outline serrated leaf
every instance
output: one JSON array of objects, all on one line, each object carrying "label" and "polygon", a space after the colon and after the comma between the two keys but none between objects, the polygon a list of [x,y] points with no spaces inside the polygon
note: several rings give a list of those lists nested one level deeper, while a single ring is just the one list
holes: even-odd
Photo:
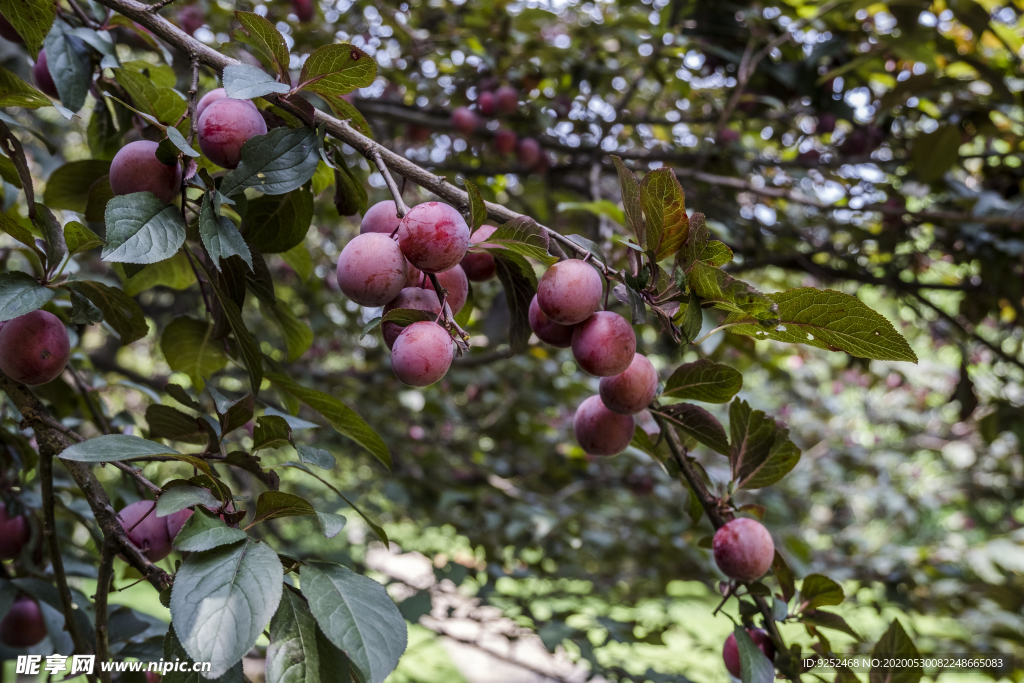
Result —
[{"label": "serrated leaf", "polygon": [[61,21],[56,21],[44,41],[48,69],[56,86],[62,106],[73,112],[77,112],[82,108],[92,82],[92,68],[84,42],[78,37],[67,33],[67,26]]},{"label": "serrated leaf", "polygon": [[0,0],[0,12],[24,40],[26,47],[33,56],[37,54],[52,26],[56,16],[56,4],[48,0]]},{"label": "serrated leaf", "polygon": [[16,107],[28,109],[35,109],[52,105],[49,98],[43,93],[19,78],[13,73],[4,68],[0,67],[0,107]]},{"label": "serrated leaf", "polygon": [[646,173],[640,185],[640,201],[646,220],[646,247],[654,251],[659,262],[674,254],[687,240],[689,233],[689,221],[685,209],[685,195],[674,172],[669,168],[660,168]]},{"label": "serrated leaf", "polygon": [[180,455],[179,452],[160,443],[133,436],[115,434],[113,435],[104,435],[73,444],[60,453],[59,457],[63,459],[81,462],[107,462],[120,461],[132,458],[156,455]]},{"label": "serrated leaf", "polygon": [[235,15],[241,25],[250,38],[258,44],[272,61],[279,74],[287,78],[289,73],[289,51],[285,39],[271,22],[258,14],[251,12],[236,11]]},{"label": "serrated leaf", "polygon": [[103,314],[90,300],[77,292],[71,290],[70,295],[72,306],[71,312],[69,317],[72,324],[80,324],[88,325],[103,321]]},{"label": "serrated leaf", "polygon": [[495,231],[486,241],[487,251],[495,254],[493,247],[500,247],[520,255],[538,260],[546,265],[550,265],[558,259],[548,254],[548,236],[538,224],[528,217],[523,216],[512,220],[498,227]]},{"label": "serrated leaf", "polygon": [[627,222],[642,247],[647,245],[640,196],[641,187],[634,173],[625,166],[620,157],[613,155],[611,157],[616,167],[620,184],[623,206],[623,211]]},{"label": "serrated leaf", "polygon": [[713,362],[707,359],[701,359],[697,361],[679,366],[667,381],[662,396],[713,403],[728,403],[742,387],[743,381],[742,374],[730,366]]},{"label": "serrated leaf", "polygon": [[241,159],[237,168],[224,177],[219,191],[226,196],[231,196],[251,187],[265,194],[284,194],[299,188],[311,179],[320,161],[316,131],[309,127],[294,129],[279,127],[264,135],[256,136],[244,143],[241,150]]},{"label": "serrated leaf", "polygon": [[347,94],[358,88],[369,87],[376,78],[377,65],[365,52],[347,43],[323,45],[314,51],[305,62],[299,80],[299,88],[328,95],[342,95]]},{"label": "serrated leaf", "polygon": [[735,399],[729,407],[731,444],[729,454],[733,480],[738,488],[760,488],[776,482],[786,475],[799,461],[800,451],[788,438],[788,429],[761,411],[754,410],[743,400]]},{"label": "serrated leaf", "polygon": [[179,210],[162,202],[149,192],[138,192],[114,197],[107,204],[105,214],[107,241],[102,254],[103,260],[124,263],[150,264],[172,257],[184,243],[186,232],[184,221]]},{"label": "serrated leaf", "polygon": [[347,519],[341,515],[330,513],[317,512],[317,516],[322,530],[326,538],[330,539],[335,537],[343,530],[347,523]]},{"label": "serrated leaf", "polygon": [[141,73],[124,68],[113,69],[116,81],[127,91],[135,105],[155,118],[159,123],[174,126],[187,110],[188,105],[186,100],[172,88],[156,86],[151,78]]},{"label": "serrated leaf", "polygon": [[72,280],[61,285],[65,289],[74,291],[90,300],[103,314],[104,322],[111,326],[117,334],[122,345],[127,345],[145,337],[148,333],[149,329],[144,313],[135,300],[124,291],[96,281]]},{"label": "serrated leaf", "polygon": [[218,507],[221,503],[213,495],[209,489],[190,485],[179,485],[165,490],[157,499],[155,514],[159,517],[165,517],[185,509],[196,506]]},{"label": "serrated leaf", "polygon": [[775,678],[775,671],[774,666],[750,637],[745,627],[737,624],[734,629],[734,635],[738,647],[741,671],[742,683],[773,683]]},{"label": "serrated leaf", "polygon": [[243,364],[246,368],[248,374],[253,395],[258,395],[263,377],[263,360],[259,345],[255,338],[245,325],[239,308],[220,285],[211,279],[211,283],[219,301],[226,319],[236,340]]},{"label": "serrated leaf", "polygon": [[277,448],[289,445],[291,441],[291,429],[288,423],[283,417],[271,415],[264,415],[257,418],[253,439],[253,451],[269,448]]},{"label": "serrated leaf", "polygon": [[0,229],[17,241],[29,248],[39,258],[40,264],[44,260],[45,256],[41,249],[37,245],[35,236],[27,227],[16,221],[9,215],[0,211]]},{"label": "serrated leaf", "polygon": [[327,672],[322,670],[317,643],[317,624],[305,601],[294,589],[287,587],[283,593],[281,602],[270,624],[269,632],[270,638],[266,656],[266,683],[319,683],[331,680]]},{"label": "serrated leaf", "polygon": [[760,292],[747,283],[732,277],[720,269],[708,265],[701,261],[695,261],[686,275],[690,291],[698,295],[702,303],[711,303],[717,308],[735,313],[744,314],[752,318],[761,319],[776,316],[775,303],[771,297]]},{"label": "serrated leaf", "polygon": [[799,616],[802,622],[811,624],[820,628],[827,628],[839,631],[855,638],[860,641],[861,637],[846,621],[843,617],[834,613],[815,609],[813,610],[806,610]]},{"label": "serrated leaf", "polygon": [[[914,659],[919,656],[919,652],[903,628],[899,621],[894,619],[887,630],[875,645],[872,653],[874,658],[881,660],[902,659]],[[889,668],[881,666],[873,666],[869,673],[869,683],[918,683],[923,675],[922,667],[913,665],[907,666],[900,666]]]},{"label": "serrated leaf", "polygon": [[173,320],[166,328],[161,338],[160,346],[167,363],[173,371],[183,373],[189,376],[197,391],[202,391],[205,385],[205,379],[222,370],[227,364],[228,360],[220,342],[213,337],[213,324],[187,317],[180,317]]},{"label": "serrated leaf", "polygon": [[209,550],[220,546],[233,544],[245,539],[247,534],[240,529],[228,527],[217,515],[200,507],[186,522],[179,533],[172,541],[175,548],[184,552],[197,552]]},{"label": "serrated leaf", "polygon": [[276,554],[266,544],[248,540],[240,543],[190,555],[176,574],[170,605],[173,622],[183,648],[194,661],[211,662],[210,678],[222,676],[249,651],[277,609],[282,595],[283,570]]},{"label": "serrated leaf", "polygon": [[212,680],[206,678],[194,670],[195,663],[182,646],[176,634],[172,623],[168,629],[164,642],[164,660],[170,662],[182,662],[181,671],[169,671],[161,676],[161,683],[244,683],[245,679],[241,660],[227,671],[224,675],[219,678]]},{"label": "serrated leaf", "polygon": [[303,387],[285,375],[278,373],[268,373],[267,377],[277,388],[305,403],[325,417],[335,430],[354,441],[372,454],[390,470],[392,462],[390,452],[381,438],[358,414],[336,398],[322,392]]},{"label": "serrated leaf", "polygon": [[47,181],[43,200],[45,204],[54,209],[69,210],[83,215],[87,205],[89,190],[98,177],[109,175],[110,161],[95,159],[88,159],[66,163],[53,171]]},{"label": "serrated leaf", "polygon": [[94,232],[77,221],[71,221],[63,227],[65,241],[68,251],[72,256],[77,254],[104,245],[103,240]]},{"label": "serrated leaf", "polygon": [[25,273],[18,271],[0,273],[0,322],[7,321],[38,309],[51,300],[54,295],[54,290],[41,285],[36,279]]},{"label": "serrated leaf", "polygon": [[201,238],[214,266],[221,271],[221,259],[226,259],[232,256],[240,256],[252,270],[252,258],[249,248],[238,229],[231,220],[215,212],[210,195],[205,194],[200,212],[199,229]]},{"label": "serrated leaf", "polygon": [[54,272],[67,254],[67,246],[64,238],[63,229],[60,223],[49,208],[42,204],[36,202],[35,209],[35,217],[33,222],[42,235],[45,249],[47,269],[48,274]]},{"label": "serrated leaf", "polygon": [[372,131],[368,123],[365,118],[359,110],[340,95],[332,95],[320,94],[328,104],[338,119],[348,122],[355,130],[368,137],[372,137]]},{"label": "serrated leaf", "polygon": [[710,266],[719,267],[726,265],[733,259],[733,252],[729,247],[719,240],[710,240],[706,244],[700,255],[699,259]]},{"label": "serrated leaf", "polygon": [[206,431],[196,418],[170,406],[158,404],[151,404],[146,409],[145,418],[150,430],[148,435],[152,439],[165,439],[190,443],[206,443],[208,438]]},{"label": "serrated leaf", "polygon": [[124,291],[132,297],[146,290],[161,286],[176,290],[182,290],[186,289],[196,282],[195,274],[184,251],[180,251],[172,257],[158,263],[145,266],[124,283]]},{"label": "serrated leaf", "polygon": [[777,304],[777,322],[773,320],[771,324],[762,324],[752,320],[748,323],[743,316],[729,316],[724,324],[741,323],[728,328],[734,333],[790,343],[800,343],[832,351],[842,351],[857,357],[884,360],[917,362],[917,356],[901,334],[883,316],[869,308],[855,296],[832,290],[819,290],[812,288],[801,288],[770,295],[770,299]]},{"label": "serrated leaf", "polygon": [[283,94],[289,92],[291,88],[287,84],[276,81],[274,77],[255,66],[247,64],[233,64],[224,68],[223,75],[223,83],[227,97],[235,99],[248,100],[270,94]]},{"label": "serrated leaf", "polygon": [[729,442],[724,428],[716,418],[703,408],[692,404],[682,403],[665,407],[661,412],[674,424],[699,442],[715,451],[724,455],[729,455]]},{"label": "serrated leaf", "polygon": [[701,331],[703,324],[703,315],[699,297],[695,294],[691,293],[679,324],[681,334],[688,343],[693,343],[697,338]]},{"label": "serrated leaf", "polygon": [[805,610],[825,606],[833,606],[841,604],[845,597],[842,587],[835,581],[821,574],[812,574],[805,577],[801,585],[800,596],[801,608]]},{"label": "serrated leaf", "polygon": [[426,311],[415,309],[392,309],[386,313],[381,317],[380,322],[382,324],[386,322],[395,324],[401,327],[405,327],[416,322],[425,321],[433,321],[437,318],[437,314]]},{"label": "serrated leaf", "polygon": [[403,617],[383,586],[367,577],[359,575],[342,566],[316,562],[306,564],[301,570],[301,589],[309,604],[310,609],[327,638],[338,648],[346,653],[364,683],[382,683],[396,667],[408,644],[407,628]]},{"label": "serrated leaf", "polygon": [[265,195],[249,202],[244,215],[243,224],[246,240],[257,250],[263,253],[283,253],[302,243],[311,225],[314,212],[313,194],[303,188],[288,193],[277,195]]},{"label": "serrated leaf", "polygon": [[258,499],[254,518],[249,527],[261,522],[284,517],[307,516],[315,515],[316,511],[309,502],[299,496],[289,493],[278,491],[263,491]]},{"label": "serrated leaf", "polygon": [[303,444],[296,443],[295,447],[302,463],[314,465],[322,469],[332,469],[336,464],[336,458],[328,451]]},{"label": "serrated leaf", "polygon": [[470,179],[464,177],[463,182],[466,189],[469,201],[470,225],[472,232],[480,227],[486,222],[487,216],[486,206],[478,188]]}]

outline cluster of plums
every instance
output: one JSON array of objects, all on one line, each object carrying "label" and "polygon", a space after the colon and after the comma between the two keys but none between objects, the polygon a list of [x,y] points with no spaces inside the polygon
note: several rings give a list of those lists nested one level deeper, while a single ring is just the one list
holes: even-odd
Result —
[{"label": "cluster of plums", "polygon": [[[12,604],[9,610],[0,621],[0,642],[10,647],[21,648],[35,646],[46,637],[47,633],[41,610],[36,600],[26,594],[18,594]],[[5,504],[0,503],[0,561],[16,559],[30,539],[32,533],[27,515],[8,515]]]},{"label": "cluster of plums", "polygon": [[[496,116],[501,117],[514,114],[519,106],[519,93],[514,87],[504,85],[493,91],[485,90],[479,94],[476,111],[466,106],[456,108],[451,114],[451,125],[463,135],[473,135],[484,123],[477,112],[487,117]],[[544,165],[545,159],[540,145],[536,139],[529,137],[519,139],[515,132],[505,127],[500,127],[495,132],[493,140],[494,150],[500,154],[509,154],[515,151],[519,164],[529,170],[540,170]]]}]

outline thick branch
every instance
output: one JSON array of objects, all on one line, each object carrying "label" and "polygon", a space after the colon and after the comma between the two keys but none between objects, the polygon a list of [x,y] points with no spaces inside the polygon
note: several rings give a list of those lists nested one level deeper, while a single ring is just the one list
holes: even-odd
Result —
[{"label": "thick branch", "polygon": [[[114,576],[113,565],[116,549],[114,544],[109,538],[104,541],[97,579],[97,591],[94,597],[96,614],[95,623],[97,651],[97,659],[101,662],[110,661],[110,654],[108,632],[108,597]],[[100,668],[100,675],[102,683],[111,683],[111,673]]]}]

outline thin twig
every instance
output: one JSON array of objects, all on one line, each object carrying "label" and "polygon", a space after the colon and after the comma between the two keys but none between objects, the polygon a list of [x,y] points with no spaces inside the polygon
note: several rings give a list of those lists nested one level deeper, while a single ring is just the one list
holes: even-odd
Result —
[{"label": "thin twig", "polygon": [[73,366],[70,363],[67,368],[71,375],[91,414],[96,425],[103,433],[108,435],[112,433],[112,429],[109,422],[98,404],[96,403],[91,395],[91,389],[87,386]]},{"label": "thin twig", "polygon": [[108,598],[112,582],[114,578],[113,563],[116,552],[115,543],[109,539],[105,539],[102,548],[101,558],[97,576],[97,588],[94,596],[96,643],[96,652],[97,658],[101,664],[99,668],[101,683],[111,683],[111,672],[101,665],[111,661],[108,634]]},{"label": "thin twig", "polygon": [[371,157],[382,177],[383,177],[396,205],[396,212],[399,218],[404,218],[409,209],[403,200],[402,194],[382,158],[378,149],[371,150]]},{"label": "thin twig", "polygon": [[[158,496],[163,492],[162,488],[152,482],[145,477],[140,469],[134,468],[124,462],[118,461],[111,463],[133,478],[143,486]],[[168,459],[173,461],[173,458]]]}]

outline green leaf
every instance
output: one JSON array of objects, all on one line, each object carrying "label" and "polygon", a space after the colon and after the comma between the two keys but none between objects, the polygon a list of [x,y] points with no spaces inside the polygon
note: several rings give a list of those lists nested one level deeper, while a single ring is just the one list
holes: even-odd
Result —
[{"label": "green leaf", "polygon": [[272,76],[256,66],[245,64],[233,64],[224,68],[223,75],[223,82],[227,97],[235,99],[248,100],[270,94],[283,94],[288,92],[292,89],[287,84],[279,82]]},{"label": "green leaf", "polygon": [[366,189],[361,181],[347,165],[341,153],[335,155],[335,163],[337,168],[335,172],[335,190],[334,203],[339,215],[346,216],[366,213],[368,200]]},{"label": "green leaf", "polygon": [[682,403],[669,406],[661,411],[667,418],[688,435],[715,451],[724,455],[729,455],[729,444],[724,428],[716,418],[703,408],[692,404]]},{"label": "green leaf", "polygon": [[105,261],[146,264],[155,263],[171,257],[181,248],[186,237],[186,228],[179,209],[165,204],[148,191],[113,197],[106,205],[105,218],[107,230],[107,240],[102,256]]},{"label": "green leaf", "polygon": [[63,229],[60,223],[49,208],[37,202],[35,206],[35,219],[32,221],[43,237],[47,268],[48,273],[54,272],[67,254],[67,246],[64,238]]},{"label": "green leaf", "polygon": [[155,514],[159,517],[165,517],[185,509],[196,506],[218,507],[220,503],[207,488],[189,485],[180,485],[165,490],[157,500]]},{"label": "green leaf", "polygon": [[401,327],[405,327],[416,322],[425,321],[432,321],[436,319],[437,315],[428,311],[413,309],[392,309],[382,316],[379,322],[382,324],[386,322],[392,323]]},{"label": "green leaf", "polygon": [[73,280],[63,284],[62,288],[77,292],[87,298],[103,313],[104,321],[112,327],[117,334],[122,345],[128,345],[148,335],[149,327],[144,314],[137,302],[122,290],[95,281]]},{"label": "green leaf", "polygon": [[227,197],[251,187],[265,194],[284,194],[299,188],[311,179],[320,161],[316,131],[309,127],[294,129],[282,127],[273,129],[265,135],[256,136],[245,142],[241,150],[241,159],[238,167],[225,176],[219,191]]},{"label": "green leaf", "polygon": [[839,631],[855,638],[860,641],[861,637],[846,621],[843,617],[835,613],[811,609],[813,610],[805,610],[800,616],[801,621],[806,624],[811,624],[817,627],[830,629]]},{"label": "green leaf", "polygon": [[606,264],[606,258],[599,245],[592,241],[578,234],[570,234],[565,236],[569,240],[574,243],[587,250],[594,259],[602,264]]},{"label": "green leaf", "polygon": [[489,245],[487,250],[496,256],[496,251],[490,247],[500,247],[520,255],[538,260],[547,265],[551,265],[558,259],[548,254],[548,235],[537,223],[528,217],[521,216],[502,225],[487,239],[485,244]]},{"label": "green leaf", "polygon": [[408,644],[407,628],[403,617],[383,586],[369,578],[355,573],[343,566],[317,562],[307,564],[301,568],[301,589],[309,604],[310,610],[326,636],[337,648],[346,653],[364,683],[382,683],[396,667]]},{"label": "green leaf", "polygon": [[133,436],[116,434],[99,436],[72,445],[59,454],[62,459],[81,462],[109,462],[120,461],[132,458],[156,455],[180,455],[179,452],[160,443]]},{"label": "green leaf", "polygon": [[232,400],[224,396],[211,385],[206,388],[215,402],[216,410],[221,419],[224,435],[242,426],[250,421],[254,414],[255,403],[252,394],[247,394],[240,398]]},{"label": "green leaf", "polygon": [[283,593],[281,602],[271,622],[269,631],[270,639],[266,654],[266,683],[328,683],[337,673],[322,668],[317,637],[317,624],[305,601],[293,588],[287,586]]},{"label": "green leaf", "polygon": [[298,399],[324,416],[336,431],[353,440],[373,455],[390,470],[392,462],[390,453],[386,445],[377,433],[356,413],[342,402],[325,393],[303,387],[285,375],[278,373],[271,373],[266,376],[277,388]]},{"label": "green leaf", "polygon": [[287,304],[279,299],[276,303],[268,305],[261,305],[261,310],[267,310],[274,319],[280,328],[284,337],[287,349],[287,358],[289,362],[293,362],[300,358],[312,345],[314,338],[311,328],[297,317]]},{"label": "green leaf", "polygon": [[742,683],[773,683],[775,679],[775,669],[773,664],[753,641],[747,632],[746,628],[738,624],[734,628],[734,635],[738,647],[740,662]]},{"label": "green leaf", "polygon": [[336,459],[331,453],[325,450],[297,443],[295,447],[302,463],[314,465],[322,469],[332,469],[336,464]]},{"label": "green leaf", "polygon": [[335,537],[343,530],[347,523],[347,519],[341,515],[330,513],[316,512],[317,516],[323,532],[326,538],[330,539]]},{"label": "green leaf", "polygon": [[254,519],[249,526],[253,526],[261,522],[284,517],[307,516],[315,515],[316,511],[309,502],[299,496],[289,493],[278,491],[264,491],[258,498]]},{"label": "green leaf", "polygon": [[793,574],[783,556],[776,550],[774,556],[772,567],[772,571],[780,585],[784,599],[787,603],[795,595],[795,584]]},{"label": "green leaf", "polygon": [[247,540],[239,543],[189,555],[176,575],[170,602],[171,615],[182,646],[193,660],[211,663],[210,677],[215,678],[223,675],[249,651],[277,609],[282,596],[283,570],[276,554],[267,544]]},{"label": "green leaf", "polygon": [[264,415],[257,418],[253,439],[253,451],[269,448],[277,448],[290,445],[291,441],[291,429],[287,421],[282,417],[271,415]]},{"label": "green leaf", "polygon": [[214,680],[207,679],[193,669],[195,663],[182,646],[175,632],[173,624],[168,628],[164,641],[164,660],[170,662],[180,662],[184,664],[179,671],[169,671],[161,677],[161,683],[244,683],[245,679],[241,660],[222,676]]},{"label": "green leaf", "polygon": [[[873,657],[883,660],[892,659],[918,658],[919,652],[903,628],[899,621],[894,619],[885,633],[879,640],[873,650]],[[881,666],[873,666],[869,673],[869,683],[918,683],[924,674],[921,666],[900,666],[892,668],[888,668]]]},{"label": "green leaf", "polygon": [[292,268],[300,279],[304,282],[308,281],[313,272],[313,265],[311,256],[308,249],[303,242],[281,254],[282,259]]},{"label": "green leaf", "polygon": [[720,267],[729,263],[733,258],[733,253],[731,249],[721,241],[715,240],[709,240],[700,255],[700,260],[709,265],[715,267]]},{"label": "green leaf", "polygon": [[246,239],[255,250],[264,253],[280,253],[285,252],[302,243],[311,225],[314,212],[313,194],[304,187],[286,194],[274,195],[264,195],[249,202],[245,212],[243,223]]},{"label": "green leaf", "polygon": [[123,68],[113,70],[116,80],[127,91],[135,105],[154,117],[162,124],[174,126],[187,110],[188,104],[174,89],[155,85],[149,77],[141,73]]},{"label": "green leaf", "polygon": [[931,183],[941,178],[959,159],[959,150],[961,142],[961,134],[959,125],[942,125],[932,132],[922,134],[913,140],[911,156],[916,174],[922,182]]},{"label": "green leaf", "polygon": [[314,51],[305,62],[299,80],[299,88],[327,95],[342,95],[347,94],[358,88],[368,87],[374,82],[377,72],[377,64],[365,52],[347,43],[323,45]]},{"label": "green leaf", "polygon": [[641,325],[645,323],[647,318],[647,309],[644,300],[639,292],[634,286],[630,286],[629,282],[636,283],[636,279],[628,274],[626,276],[627,284],[622,284],[616,285],[613,289],[613,293],[618,300],[628,305],[630,310],[630,319],[633,325]]},{"label": "green leaf", "polygon": [[8,234],[14,239],[27,247],[38,256],[40,263],[44,260],[45,256],[41,249],[37,246],[35,236],[27,227],[16,221],[9,215],[0,211],[0,230]]},{"label": "green leaf", "polygon": [[252,266],[252,258],[249,248],[238,229],[231,220],[215,212],[210,194],[205,194],[200,213],[199,227],[200,235],[213,264],[217,270],[221,270],[221,260],[237,255],[244,260],[251,270]]},{"label": "green leaf", "polygon": [[685,195],[674,172],[669,168],[660,168],[646,173],[640,185],[640,200],[646,219],[646,248],[656,252],[657,261],[660,261],[674,254],[687,240],[690,226],[685,209]]},{"label": "green leaf", "polygon": [[733,479],[737,488],[761,488],[775,483],[793,469],[800,457],[800,450],[788,439],[789,430],[761,411],[752,410],[747,402],[736,398],[729,407],[731,444],[729,453]]},{"label": "green leaf", "polygon": [[689,343],[693,343],[697,338],[700,333],[703,326],[703,315],[699,298],[695,293],[691,293],[686,307],[683,311],[682,319],[679,323],[681,333],[684,339]]},{"label": "green leaf", "polygon": [[103,321],[103,313],[94,304],[85,297],[75,291],[71,291],[70,296],[72,304],[72,309],[70,315],[70,321],[74,324],[81,324],[88,325]]},{"label": "green leaf", "polygon": [[835,581],[821,574],[811,574],[804,578],[801,587],[800,594],[801,610],[813,609],[823,606],[834,606],[842,603],[845,596],[842,587]]},{"label": "green leaf", "polygon": [[686,276],[691,292],[698,295],[702,303],[710,303],[720,309],[758,319],[776,316],[774,299],[760,292],[747,283],[732,277],[720,269],[706,264],[702,261],[695,261]]},{"label": "green leaf", "polygon": [[77,221],[71,221],[63,227],[65,241],[68,251],[72,256],[77,254],[104,245],[103,240],[94,232]]},{"label": "green leaf", "polygon": [[606,217],[621,225],[626,224],[626,218],[624,212],[615,204],[608,200],[597,200],[599,201],[577,202],[560,202],[556,208],[558,212],[575,211],[585,211],[599,217],[602,216]]},{"label": "green leaf", "polygon": [[0,107],[16,107],[28,109],[34,109],[42,107],[51,106],[51,100],[47,96],[6,69],[0,67]]},{"label": "green leaf", "polygon": [[487,213],[486,206],[478,188],[470,179],[464,177],[463,182],[466,189],[469,201],[470,225],[472,231],[474,231],[483,225],[487,219]]},{"label": "green leaf", "polygon": [[152,404],[147,407],[145,414],[146,420],[149,427],[149,438],[154,439],[163,439],[202,444],[207,442],[209,437],[206,431],[200,424],[198,419],[172,407],[159,404]]},{"label": "green leaf", "polygon": [[193,148],[179,130],[173,127],[168,127],[167,132],[167,137],[180,152],[190,157],[197,158],[201,156],[201,153]]},{"label": "green leaf", "polygon": [[0,178],[19,189],[23,189],[21,178],[19,174],[18,169],[14,162],[8,157],[0,154]]},{"label": "green leaf", "polygon": [[[123,129],[119,129],[115,123],[114,118],[105,99],[101,98],[95,102],[92,115],[89,121],[87,129],[87,136],[89,147],[93,155],[97,159],[111,160],[121,148],[121,140]],[[122,107],[120,111],[125,111]]]},{"label": "green leaf", "polygon": [[368,137],[372,137],[372,131],[367,121],[360,111],[353,105],[347,101],[340,95],[332,95],[320,94],[331,108],[335,114],[336,118],[348,122],[355,130]]},{"label": "green leaf", "polygon": [[273,63],[279,74],[286,78],[289,78],[289,51],[285,39],[269,20],[253,12],[236,11],[235,15],[247,35],[260,47],[265,51],[266,55]]},{"label": "green leaf", "polygon": [[528,347],[532,330],[529,324],[529,306],[536,292],[537,282],[532,266],[520,255],[501,249],[489,250],[495,258],[496,274],[504,289],[510,316],[509,323],[509,355],[519,354]]},{"label": "green leaf", "polygon": [[50,208],[73,211],[84,215],[87,205],[89,190],[98,177],[109,175],[110,161],[95,159],[68,162],[54,171],[47,181],[43,200]]},{"label": "green leaf", "polygon": [[169,366],[174,372],[181,372],[189,376],[197,391],[201,392],[205,385],[205,378],[211,377],[226,366],[228,359],[224,352],[221,342],[213,337],[213,324],[187,317],[180,317],[173,320],[166,328],[161,338],[160,347]]},{"label": "green leaf", "polygon": [[730,366],[713,362],[707,359],[701,359],[697,361],[679,366],[668,379],[662,396],[713,403],[728,403],[742,387],[743,381],[742,374]]},{"label": "green leaf", "polygon": [[819,290],[812,288],[799,288],[768,296],[778,305],[777,319],[768,324],[745,320],[745,316],[729,316],[724,324],[740,323],[729,328],[731,332],[789,343],[801,343],[830,351],[843,351],[853,356],[881,360],[918,362],[917,356],[901,334],[881,315],[864,304],[855,296],[832,290]]},{"label": "green leaf", "polygon": [[124,286],[125,292],[131,296],[138,294],[143,291],[160,286],[176,290],[182,290],[186,289],[196,282],[195,274],[184,251],[180,251],[172,257],[158,263],[145,266],[128,280]]},{"label": "green leaf", "polygon": [[34,277],[19,271],[0,273],[0,322],[7,321],[38,309],[51,300],[54,295],[54,290],[43,286]]},{"label": "green leaf", "polygon": [[224,315],[228,322],[236,341],[242,357],[242,361],[247,370],[253,395],[258,395],[263,377],[263,361],[258,342],[246,326],[238,307],[217,282],[211,279],[211,283],[220,302]]},{"label": "green leaf", "polygon": [[620,157],[613,155],[611,157],[616,167],[620,184],[623,206],[623,211],[626,221],[635,234],[638,243],[643,247],[647,244],[640,198],[641,187],[634,173],[626,167]]},{"label": "green leaf", "polygon": [[79,111],[84,104],[92,81],[92,68],[86,47],[81,38],[69,34],[63,21],[56,21],[44,41],[48,69],[56,86],[62,106],[73,112]]},{"label": "green leaf", "polygon": [[240,529],[228,527],[217,515],[203,508],[199,508],[187,521],[173,541],[174,548],[184,552],[198,552],[212,549],[219,546],[233,544],[245,539],[247,534]]},{"label": "green leaf", "polygon": [[29,53],[34,57],[42,46],[46,37],[49,33],[56,17],[56,4],[50,0],[0,0],[0,12],[24,40]]}]

